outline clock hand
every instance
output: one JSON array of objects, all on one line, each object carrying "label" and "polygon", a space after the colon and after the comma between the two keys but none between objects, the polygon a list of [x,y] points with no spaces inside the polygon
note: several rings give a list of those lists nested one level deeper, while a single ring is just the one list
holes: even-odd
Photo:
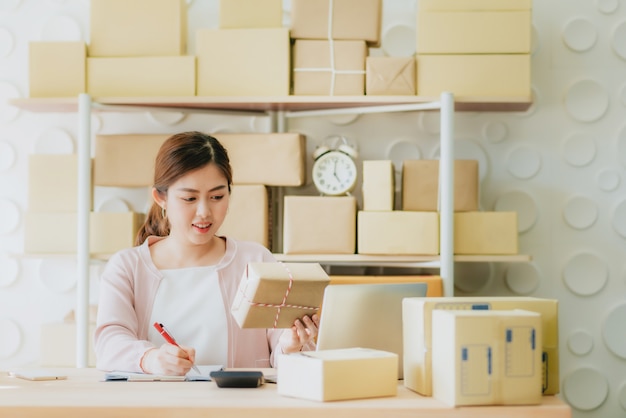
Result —
[{"label": "clock hand", "polygon": [[334,167],[333,174],[335,178],[336,178],[338,182],[342,182],[341,181],[338,176],[337,173],[337,160],[335,160],[334,163]]}]

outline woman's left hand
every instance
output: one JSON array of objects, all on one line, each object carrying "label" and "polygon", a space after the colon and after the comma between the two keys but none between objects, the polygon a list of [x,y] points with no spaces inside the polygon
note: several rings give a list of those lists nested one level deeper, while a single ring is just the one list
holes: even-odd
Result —
[{"label": "woman's left hand", "polygon": [[293,326],[291,328],[291,332],[283,332],[280,338],[280,345],[284,354],[286,354],[301,351],[304,345],[310,342],[313,342],[318,333],[319,321],[319,316],[315,314],[311,317],[305,316],[301,319],[296,319]]}]

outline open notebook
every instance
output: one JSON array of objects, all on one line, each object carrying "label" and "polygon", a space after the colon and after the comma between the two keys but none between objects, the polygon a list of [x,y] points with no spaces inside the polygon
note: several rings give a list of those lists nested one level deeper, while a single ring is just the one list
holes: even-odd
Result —
[{"label": "open notebook", "polygon": [[200,375],[192,370],[185,375],[179,376],[175,376],[151,374],[117,371],[107,372],[105,375],[105,381],[127,381],[131,382],[150,381],[211,381],[210,372],[218,370],[222,370],[224,366],[218,365],[197,365]]}]

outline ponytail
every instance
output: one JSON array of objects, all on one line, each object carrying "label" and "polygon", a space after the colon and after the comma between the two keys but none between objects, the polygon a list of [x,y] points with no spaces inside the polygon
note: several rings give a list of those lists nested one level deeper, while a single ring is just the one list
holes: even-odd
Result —
[{"label": "ponytail", "polygon": [[167,217],[163,217],[162,214],[161,208],[155,201],[152,205],[146,216],[144,223],[138,231],[135,241],[135,245],[141,245],[147,237],[152,235],[157,236],[165,236],[169,235],[170,229],[170,225]]}]

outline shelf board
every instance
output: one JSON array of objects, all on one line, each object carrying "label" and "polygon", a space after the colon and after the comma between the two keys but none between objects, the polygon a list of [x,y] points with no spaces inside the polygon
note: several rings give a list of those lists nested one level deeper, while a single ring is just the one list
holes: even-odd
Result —
[{"label": "shelf board", "polygon": [[[274,254],[275,258],[280,261],[289,262],[317,262],[321,264],[359,264],[363,265],[368,264],[421,264],[438,263],[440,260],[440,256],[387,255],[381,256],[357,254]],[[454,255],[454,262],[528,262],[532,260],[531,255],[517,254],[515,255]]]},{"label": "shelf board", "polygon": [[[363,96],[301,96],[267,97],[263,96],[243,97],[239,96],[207,97],[196,96],[190,97],[109,97],[93,98],[95,111],[100,107],[109,111],[118,106],[142,108],[161,108],[198,110],[231,111],[252,111],[257,112],[281,110],[286,111],[300,111],[326,109],[357,108],[372,106],[377,106],[411,104],[422,104],[436,101],[440,98],[416,96]],[[531,106],[531,97],[455,97],[455,111],[525,111]],[[21,98],[9,100],[10,104],[27,111],[36,112],[76,112],[78,107],[78,98]]]}]

